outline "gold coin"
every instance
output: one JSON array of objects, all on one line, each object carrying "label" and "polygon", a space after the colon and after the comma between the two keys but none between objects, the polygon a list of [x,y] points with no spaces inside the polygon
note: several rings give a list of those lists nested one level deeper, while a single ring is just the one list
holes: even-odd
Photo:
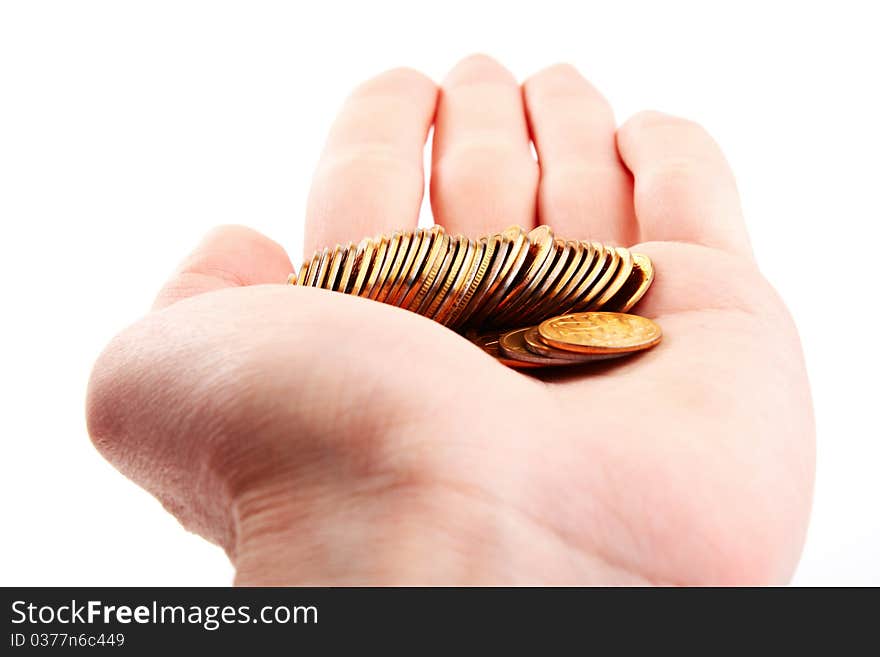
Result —
[{"label": "gold coin", "polygon": [[384,288],[390,271],[395,261],[398,249],[401,243],[402,234],[399,230],[393,232],[389,242],[381,268],[375,283],[370,293],[369,299],[377,300]]},{"label": "gold coin", "polygon": [[311,259],[305,259],[300,269],[297,279],[297,286],[305,286],[308,276]]},{"label": "gold coin", "polygon": [[343,263],[335,289],[339,292],[343,293],[347,293],[350,284],[358,246],[350,241],[343,252]]},{"label": "gold coin", "polygon": [[526,309],[523,323],[528,324],[542,320],[552,315],[548,310],[554,302],[556,292],[562,289],[577,269],[584,252],[583,246],[578,241],[557,240],[557,257],[552,269],[530,299],[526,301]]},{"label": "gold coin", "polygon": [[654,269],[650,258],[643,254],[635,253],[633,257],[633,269],[628,281],[621,289],[606,305],[607,310],[623,312],[627,312],[642,298],[653,282],[654,274]]},{"label": "gold coin", "polygon": [[591,257],[582,264],[581,268],[566,295],[560,298],[554,312],[565,311],[590,291],[599,277],[608,260],[608,254],[603,245],[597,242],[583,242],[584,247],[590,249]]},{"label": "gold coin", "polygon": [[528,363],[537,366],[558,366],[570,364],[572,362],[565,359],[542,356],[531,352],[527,347],[524,340],[524,334],[532,328],[530,327],[513,330],[502,334],[499,339],[499,349],[501,353],[514,361]]},{"label": "gold coin", "polygon": [[529,284],[522,294],[519,300],[511,304],[507,313],[499,322],[511,324],[532,324],[531,317],[546,318],[540,311],[541,306],[548,300],[548,291],[555,285],[568,262],[572,253],[572,247],[570,243],[560,239],[555,239],[552,252],[548,258],[546,265]]},{"label": "gold coin", "polygon": [[551,347],[583,353],[602,354],[637,351],[647,349],[659,343],[662,337],[662,332],[659,326],[647,318],[622,313],[600,312],[586,312],[563,315],[546,320],[538,326],[538,331],[543,342]]},{"label": "gold coin", "polygon": [[404,301],[406,308],[414,312],[418,311],[435,282],[441,268],[448,256],[453,239],[443,231],[436,239],[423,269],[424,276],[419,278]]},{"label": "gold coin", "polygon": [[348,248],[337,244],[334,248],[329,262],[327,275],[323,283],[322,288],[330,290],[335,290],[335,286],[342,264],[343,258]]},{"label": "gold coin", "polygon": [[571,264],[561,277],[557,285],[550,291],[548,299],[540,307],[541,319],[558,314],[563,308],[563,304],[571,295],[578,285],[590,271],[598,255],[589,242],[569,241],[576,253]]},{"label": "gold coin", "polygon": [[616,247],[615,250],[619,257],[619,266],[613,277],[603,291],[592,301],[587,310],[602,310],[605,304],[616,294],[629,278],[633,268],[633,259],[629,250],[622,247]]},{"label": "gold coin", "polygon": [[368,237],[363,239],[358,245],[354,268],[354,281],[350,290],[350,294],[358,296],[365,285],[367,275],[371,269],[373,256],[376,250],[376,246],[374,240]]},{"label": "gold coin", "polygon": [[296,285],[297,283],[297,276],[296,272],[292,272],[288,277],[286,284],[291,285]]},{"label": "gold coin", "polygon": [[332,254],[332,252],[328,247],[321,250],[313,282],[310,284],[314,287],[322,287],[323,282],[327,275]]},{"label": "gold coin", "polygon": [[544,365],[507,358],[501,351],[499,346],[500,332],[496,331],[484,332],[478,332],[472,329],[466,333],[466,336],[471,342],[479,347],[486,353],[494,358],[502,364],[512,368],[523,369],[528,369],[540,367]]},{"label": "gold coin", "polygon": [[438,286],[435,282],[436,288],[436,292],[426,301],[424,310],[420,310],[420,314],[432,318],[450,290],[452,284],[459,274],[464,259],[467,254],[473,247],[471,241],[462,235],[456,236],[456,244],[455,255],[448,264],[444,263],[444,269],[441,269]]},{"label": "gold coin", "polygon": [[629,353],[634,352],[623,352],[607,354],[603,354],[581,353],[557,349],[545,343],[541,338],[537,326],[527,329],[523,335],[523,340],[527,349],[537,355],[549,358],[554,358],[560,360],[564,360],[570,363],[580,363],[619,357],[625,356]]},{"label": "gold coin", "polygon": [[468,311],[468,306],[476,291],[480,286],[484,278],[495,253],[497,246],[500,241],[500,237],[496,235],[485,237],[480,240],[483,245],[483,251],[478,261],[478,265],[466,289],[462,298],[450,317],[447,325],[453,328],[463,325]]},{"label": "gold coin", "polygon": [[446,297],[438,308],[433,317],[438,322],[448,326],[450,317],[467,291],[483,256],[485,242],[481,240],[476,242],[472,240],[467,240],[468,250],[461,264],[459,272]]},{"label": "gold coin", "polygon": [[573,312],[584,312],[606,287],[613,278],[617,271],[620,260],[620,256],[614,247],[604,246],[607,256],[605,265],[600,273],[599,277],[594,284],[568,312],[569,314]]},{"label": "gold coin", "polygon": [[385,234],[373,238],[376,245],[375,255],[363,287],[360,292],[360,296],[366,298],[370,297],[379,277],[383,264],[385,260],[390,240]]},{"label": "gold coin", "polygon": [[518,226],[512,226],[501,234],[511,241],[511,249],[494,284],[495,290],[489,290],[488,294],[483,303],[483,310],[473,319],[477,322],[491,324],[493,319],[493,312],[500,300],[504,298],[515,281],[530,253],[530,243],[522,228]]},{"label": "gold coin", "polygon": [[556,244],[552,230],[546,224],[537,227],[528,233],[530,263],[524,273],[511,289],[498,303],[494,311],[496,322],[503,323],[506,315],[505,309],[521,307],[521,301],[529,297],[541,282],[554,262],[556,253]]},{"label": "gold coin", "polygon": [[397,306],[400,300],[413,284],[418,271],[431,244],[432,234],[428,231],[421,229],[417,229],[410,244],[410,252],[399,273],[397,282],[387,296],[386,303]]},{"label": "gold coin", "polygon": [[317,274],[317,271],[321,256],[322,251],[318,248],[314,253],[309,262],[308,269],[308,277],[303,277],[303,286],[313,286],[314,280]]},{"label": "gold coin", "polygon": [[410,244],[414,237],[419,237],[415,233],[408,231],[406,232],[401,232],[395,256],[387,275],[375,299],[381,302],[385,302],[392,289],[399,283],[399,275],[402,267],[410,255],[409,250]]},{"label": "gold coin", "polygon": [[464,309],[458,320],[459,327],[464,327],[471,323],[476,324],[475,318],[483,307],[483,303],[498,277],[502,268],[506,262],[512,243],[501,234],[490,235],[489,240],[494,241],[496,246],[493,259],[488,264],[488,269],[484,274],[480,284],[475,290],[468,307]]}]

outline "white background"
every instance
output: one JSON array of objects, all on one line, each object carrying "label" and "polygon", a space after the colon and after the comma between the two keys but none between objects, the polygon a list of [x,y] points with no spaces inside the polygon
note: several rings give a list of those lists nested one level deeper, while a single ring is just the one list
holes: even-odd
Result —
[{"label": "white background", "polygon": [[218,223],[248,223],[300,253],[303,209],[311,173],[331,118],[351,87],[364,78],[399,64],[418,68],[439,80],[458,58],[478,50],[494,55],[521,78],[562,59],[574,63],[610,98],[621,120],[640,109],[653,108],[688,116],[704,124],[719,139],[738,175],[748,222],[763,270],[785,297],[800,327],[814,393],[819,439],[817,489],[809,538],[796,584],[880,584],[880,432],[876,427],[878,392],[878,154],[880,150],[877,21],[857,4],[745,3],[602,2],[360,2],[114,2],[2,2],[0,10],[0,262],[2,278],[0,499],[3,524],[0,584],[227,584],[233,573],[222,551],[187,533],[150,497],[103,462],[88,442],[83,419],[84,390],[91,364],[110,336],[145,312],[158,286],[204,231]]}]

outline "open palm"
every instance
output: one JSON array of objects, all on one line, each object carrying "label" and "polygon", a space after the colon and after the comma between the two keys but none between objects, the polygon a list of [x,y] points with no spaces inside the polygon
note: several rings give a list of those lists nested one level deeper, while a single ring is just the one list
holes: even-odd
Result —
[{"label": "open palm", "polygon": [[314,181],[307,217],[306,249],[416,225],[423,189],[422,148],[430,127],[435,125],[431,190],[435,219],[450,231],[476,236],[508,226],[547,223],[562,237],[629,245],[653,259],[657,280],[636,310],[664,327],[662,345],[636,357],[526,375],[506,368],[456,334],[418,315],[367,300],[283,284],[292,264],[280,246],[247,228],[227,227],[212,232],[159,294],[155,311],[116,338],[98,361],[89,388],[88,420],[95,444],[123,471],[158,496],[184,524],[227,548],[242,583],[515,583],[528,584],[781,582],[791,576],[804,538],[813,476],[813,432],[809,393],[796,331],[782,303],[761,276],[750,253],[732,177],[715,143],[695,124],[656,113],[640,113],[618,130],[607,103],[571,66],[555,66],[530,78],[522,87],[497,63],[480,55],[458,63],[440,89],[415,71],[395,69],[355,91],[335,123]]}]

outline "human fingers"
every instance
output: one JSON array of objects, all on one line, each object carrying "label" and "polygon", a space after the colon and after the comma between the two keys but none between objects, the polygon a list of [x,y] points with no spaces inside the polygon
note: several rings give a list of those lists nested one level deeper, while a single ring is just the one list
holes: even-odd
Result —
[{"label": "human fingers", "polygon": [[538,167],[532,155],[520,88],[511,73],[491,58],[476,54],[464,59],[455,66],[442,84],[435,125],[432,159],[431,198],[435,219],[450,232],[459,232],[472,236],[500,230],[512,224],[518,224],[528,229],[535,225],[535,196],[538,178]]},{"label": "human fingers", "polygon": [[209,232],[195,249],[182,263],[158,294],[153,306],[154,311],[163,308],[183,299],[207,292],[224,288],[271,283],[284,283],[287,276],[293,271],[291,261],[281,246],[258,232],[244,226],[226,225],[215,228]]},{"label": "human fingers", "polygon": [[733,175],[719,147],[703,128],[693,122],[656,112],[641,112],[630,119],[618,130],[617,141],[621,156],[635,178],[634,203],[642,241],[679,241],[704,245],[751,257],[752,253]]},{"label": "human fingers", "polygon": [[538,155],[541,177],[538,193],[538,216],[541,223],[549,224],[561,235],[600,240],[622,245],[631,245],[638,235],[632,200],[632,177],[620,161],[615,142],[616,123],[610,106],[603,96],[573,67],[567,64],[560,64],[546,69],[529,78],[523,85],[525,104],[531,132]]},{"label": "human fingers", "polygon": [[363,237],[400,228],[413,228],[417,223],[424,188],[423,150],[434,115],[438,88],[429,78],[411,69],[394,69],[372,79],[358,87],[346,102],[333,125],[313,180],[307,207],[305,234],[306,255],[318,248],[359,240]]}]

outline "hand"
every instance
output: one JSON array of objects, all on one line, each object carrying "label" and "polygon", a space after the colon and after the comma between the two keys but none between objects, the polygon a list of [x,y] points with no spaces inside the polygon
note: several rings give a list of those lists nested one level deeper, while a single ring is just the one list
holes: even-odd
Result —
[{"label": "hand", "polygon": [[88,424],[95,444],[121,471],[155,494],[184,525],[227,549],[241,584],[453,584],[776,583],[788,580],[797,562],[807,525],[814,466],[811,402],[797,332],[782,302],[762,277],[752,257],[731,172],[714,141],[695,123],[652,112],[639,114],[617,128],[607,101],[569,65],[553,66],[521,86],[496,61],[477,55],[456,65],[441,88],[412,70],[391,70],[356,89],[335,123],[315,176],[307,210],[306,250],[416,225],[423,189],[422,148],[434,122],[431,199],[434,216],[447,230],[475,236],[517,223],[526,228],[547,222],[559,236],[630,245],[654,259],[657,280],[635,311],[661,324],[665,341],[640,356],[530,376],[508,369],[458,335],[421,316],[372,301],[283,284],[293,266],[281,246],[246,228],[226,227],[211,232],[159,294],[154,311],[112,341],[95,366],[88,394]]}]

